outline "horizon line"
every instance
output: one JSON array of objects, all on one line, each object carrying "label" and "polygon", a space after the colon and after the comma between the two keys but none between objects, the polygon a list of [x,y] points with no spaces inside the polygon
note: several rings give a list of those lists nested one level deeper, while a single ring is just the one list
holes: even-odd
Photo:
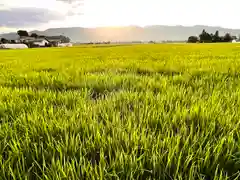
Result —
[{"label": "horizon line", "polygon": [[[32,30],[26,30],[28,32],[39,31],[45,31],[51,29],[60,29],[77,28],[89,29],[104,28],[119,28],[134,27],[145,28],[153,26],[158,26],[175,27],[190,27],[188,28],[200,26],[205,27],[226,29],[231,30],[240,30],[240,28],[232,28],[220,26],[216,25],[217,26],[211,25],[164,25],[158,24],[154,24],[152,25],[143,25],[145,26],[138,25],[134,25],[112,26],[99,26],[91,27],[77,26],[61,27],[50,27],[45,29],[39,30],[36,29]],[[12,33],[17,33],[14,31],[10,31],[8,32],[4,32],[0,33],[1,36],[1,34]],[[17,28],[16,29],[20,30],[24,30],[26,29],[22,28]]]}]

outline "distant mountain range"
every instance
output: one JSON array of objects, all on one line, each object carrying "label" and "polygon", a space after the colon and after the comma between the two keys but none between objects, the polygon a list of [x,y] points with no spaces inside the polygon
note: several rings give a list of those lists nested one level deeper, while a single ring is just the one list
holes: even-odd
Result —
[{"label": "distant mountain range", "polygon": [[[63,35],[68,37],[74,42],[89,42],[106,41],[110,41],[114,42],[119,41],[123,42],[130,41],[165,41],[163,40],[178,41],[187,40],[188,37],[192,35],[199,35],[203,29],[210,33],[215,33],[216,30],[219,30],[219,34],[222,35],[228,32],[232,35],[236,35],[240,34],[240,29],[229,29],[220,27],[204,26],[200,25],[192,26],[173,26],[156,25],[141,27],[137,26],[115,27],[108,27],[86,28],[78,27],[58,28],[54,28],[48,29],[44,31],[33,31],[29,33],[36,33],[39,35],[53,36],[56,35]],[[6,34],[1,34],[0,37],[8,39],[15,39],[19,36],[15,33],[8,33]]]}]

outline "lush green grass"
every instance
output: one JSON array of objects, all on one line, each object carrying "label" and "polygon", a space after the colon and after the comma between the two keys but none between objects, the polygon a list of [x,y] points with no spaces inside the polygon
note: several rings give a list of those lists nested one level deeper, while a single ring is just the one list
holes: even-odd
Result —
[{"label": "lush green grass", "polygon": [[173,179],[238,179],[240,174],[240,79],[240,45],[236,44],[194,45],[179,44],[169,45],[144,45],[109,47],[81,47],[0,51],[0,179]]}]

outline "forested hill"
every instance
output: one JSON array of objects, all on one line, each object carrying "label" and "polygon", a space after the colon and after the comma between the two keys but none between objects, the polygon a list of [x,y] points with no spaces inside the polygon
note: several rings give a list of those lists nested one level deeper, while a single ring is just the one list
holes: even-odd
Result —
[{"label": "forested hill", "polygon": [[[63,35],[68,37],[74,42],[107,41],[150,41],[177,40],[187,40],[189,36],[193,35],[197,35],[204,29],[210,33],[214,33],[217,29],[219,32],[219,34],[231,33],[232,35],[236,35],[240,34],[240,29],[229,29],[218,27],[203,26],[199,25],[195,26],[168,26],[157,25],[153,26],[149,26],[141,27],[136,26],[116,27],[112,27],[84,28],[80,27],[58,28],[54,28],[48,29],[44,31],[31,31],[35,33],[43,35]],[[0,36],[9,39],[16,37],[16,33],[10,33],[6,34],[3,34]]]}]

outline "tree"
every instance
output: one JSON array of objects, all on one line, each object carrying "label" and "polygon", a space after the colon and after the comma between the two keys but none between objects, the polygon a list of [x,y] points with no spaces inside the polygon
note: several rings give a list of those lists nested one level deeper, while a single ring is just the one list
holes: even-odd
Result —
[{"label": "tree", "polygon": [[155,44],[157,42],[150,40],[152,41],[147,42],[150,44]]},{"label": "tree", "polygon": [[213,42],[220,42],[221,40],[221,38],[219,36],[219,31],[216,31],[214,35],[213,36]]},{"label": "tree", "polygon": [[232,40],[237,40],[238,39],[237,36],[231,36],[232,38]]},{"label": "tree", "polygon": [[31,37],[38,38],[38,35],[36,33],[32,33],[31,36]]},{"label": "tree", "polygon": [[188,39],[188,43],[194,43],[198,42],[198,37],[196,36],[190,36]]},{"label": "tree", "polygon": [[21,37],[28,37],[29,35],[27,31],[23,30],[19,30],[18,32],[17,30],[17,34]]},{"label": "tree", "polygon": [[208,33],[207,33],[204,28],[202,32],[199,36],[200,40],[200,42],[212,42],[212,36]]},{"label": "tree", "polygon": [[70,42],[70,38],[62,35],[60,35],[61,42],[64,43],[69,43]]},{"label": "tree", "polygon": [[219,36],[219,32],[218,30],[214,33],[216,34],[209,33],[204,30],[206,29],[203,29],[201,34],[199,34],[199,39],[195,36],[191,36],[188,38],[188,42],[190,43],[194,43],[200,41],[201,43],[208,42],[206,43],[215,42],[232,42],[232,40],[236,40],[240,39],[236,36],[231,36],[231,34],[229,33],[227,33],[223,36]]},{"label": "tree", "polygon": [[210,35],[211,39],[211,42],[213,42],[214,36],[215,35],[211,33]]},{"label": "tree", "polygon": [[200,42],[204,42],[206,34],[206,32],[204,28],[202,32],[199,36],[200,40]]},{"label": "tree", "polygon": [[223,36],[224,42],[229,42],[233,40],[231,35],[229,34],[231,33],[226,33],[224,37]]},{"label": "tree", "polygon": [[4,38],[1,38],[1,43],[5,44],[8,43],[10,42],[6,39]]},{"label": "tree", "polygon": [[46,38],[46,36],[42,35],[37,36],[40,38]]}]

